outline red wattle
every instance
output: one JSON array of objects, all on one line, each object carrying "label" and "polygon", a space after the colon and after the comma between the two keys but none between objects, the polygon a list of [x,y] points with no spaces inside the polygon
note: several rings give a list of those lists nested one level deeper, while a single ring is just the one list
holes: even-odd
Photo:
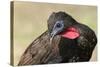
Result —
[{"label": "red wattle", "polygon": [[61,33],[61,36],[66,38],[73,39],[74,39],[80,36],[76,28],[72,27],[71,27],[69,28],[65,31],[66,32]]}]

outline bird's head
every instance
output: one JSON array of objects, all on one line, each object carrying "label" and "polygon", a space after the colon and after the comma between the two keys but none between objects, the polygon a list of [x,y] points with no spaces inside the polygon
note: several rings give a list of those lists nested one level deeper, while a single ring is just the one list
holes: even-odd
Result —
[{"label": "bird's head", "polygon": [[77,20],[75,20],[69,15],[64,12],[56,12],[58,13],[53,12],[50,16],[48,20],[48,27],[49,33],[51,37],[51,41],[56,35],[61,35],[63,37],[71,39],[74,39],[79,36],[79,33],[77,33],[77,29],[73,28],[75,27],[70,27],[78,22],[75,21]]}]

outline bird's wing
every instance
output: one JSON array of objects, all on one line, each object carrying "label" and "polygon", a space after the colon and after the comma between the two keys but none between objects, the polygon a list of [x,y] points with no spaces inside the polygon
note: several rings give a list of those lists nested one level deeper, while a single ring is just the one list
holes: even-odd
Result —
[{"label": "bird's wing", "polygon": [[49,45],[49,41],[48,32],[47,31],[44,33],[31,43],[28,48],[27,48],[22,56],[18,65],[29,65],[34,64],[43,63],[41,61],[46,58],[50,51],[49,49],[50,49]]},{"label": "bird's wing", "polygon": [[95,48],[97,41],[96,35],[95,35],[94,31],[89,28],[88,26],[81,24],[79,25],[77,25],[77,29],[79,30],[80,34],[80,36],[77,40],[79,46],[82,51],[80,52],[81,54],[80,53],[81,56],[79,57],[84,58],[81,60],[86,61],[87,60],[88,61],[91,57],[94,47]]},{"label": "bird's wing", "polygon": [[77,43],[77,55],[76,53],[73,57],[72,55],[72,58],[69,59],[69,62],[80,62],[83,61],[81,62],[85,61],[89,61],[92,55],[93,49],[95,48],[97,41],[96,35],[95,35],[94,31],[89,28],[88,26],[82,24],[79,24],[75,25],[75,26],[80,34],[80,36],[76,39]]},{"label": "bird's wing", "polygon": [[87,26],[82,24],[76,26],[79,27],[77,29],[79,30],[80,36],[78,39],[78,42],[79,44],[82,48],[89,47],[93,50],[97,42],[97,38],[94,31]]},{"label": "bird's wing", "polygon": [[[54,38],[52,45],[54,46],[51,46],[50,44],[50,40],[49,42],[50,38],[48,34],[48,31],[45,32],[30,44],[28,48],[27,48],[22,56],[18,65],[20,66],[21,65],[27,65],[38,64],[47,63],[48,61],[48,59],[49,61],[53,54],[54,56],[54,53],[56,57],[57,53],[56,54],[57,50],[56,49],[57,45],[57,41],[60,39],[58,37]],[[53,48],[54,50],[55,51],[52,50]]]}]

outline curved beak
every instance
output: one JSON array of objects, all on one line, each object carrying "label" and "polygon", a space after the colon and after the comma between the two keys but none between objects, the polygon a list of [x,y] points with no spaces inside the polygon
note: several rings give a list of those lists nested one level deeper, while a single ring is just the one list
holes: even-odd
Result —
[{"label": "curved beak", "polygon": [[50,43],[52,44],[53,39],[58,32],[57,30],[53,30],[50,35]]}]

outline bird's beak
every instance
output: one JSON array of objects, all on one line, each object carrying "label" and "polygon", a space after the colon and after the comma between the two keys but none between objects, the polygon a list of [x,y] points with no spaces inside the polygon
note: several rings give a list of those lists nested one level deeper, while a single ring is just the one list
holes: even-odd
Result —
[{"label": "bird's beak", "polygon": [[50,35],[50,43],[52,44],[53,39],[57,33],[57,31],[55,30],[53,30]]}]

